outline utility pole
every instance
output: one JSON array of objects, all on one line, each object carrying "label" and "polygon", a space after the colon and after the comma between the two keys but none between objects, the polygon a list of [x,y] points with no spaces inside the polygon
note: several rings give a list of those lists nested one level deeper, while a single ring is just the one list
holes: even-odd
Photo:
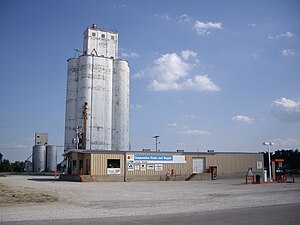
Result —
[{"label": "utility pole", "polygon": [[158,150],[158,138],[161,136],[155,135],[157,136],[152,137],[156,139],[156,153]]},{"label": "utility pole", "polygon": [[267,145],[268,147],[268,157],[269,171],[269,178],[270,182],[273,182],[272,177],[272,173],[271,166],[272,164],[270,154],[270,146],[274,145],[274,143],[270,142],[264,142],[263,145]]}]

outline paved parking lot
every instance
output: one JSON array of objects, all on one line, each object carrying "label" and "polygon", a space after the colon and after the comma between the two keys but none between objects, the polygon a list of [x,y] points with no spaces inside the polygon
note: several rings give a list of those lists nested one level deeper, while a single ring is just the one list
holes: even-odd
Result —
[{"label": "paved parking lot", "polygon": [[1,201],[0,212],[0,221],[30,221],[52,219],[72,219],[121,217],[146,216],[156,215],[158,216],[177,214],[181,214],[200,213],[214,211],[252,208],[252,207],[280,205],[287,204],[300,203],[300,183],[264,184],[266,185],[245,185],[243,180],[236,179],[232,180],[228,179],[212,181],[177,182],[177,181],[168,182],[164,181],[158,182],[134,182],[118,183],[114,182],[96,183],[86,183],[66,182],[57,180],[52,177],[24,176],[9,176],[5,177],[0,177],[0,183],[16,191],[35,193],[40,197],[42,193],[52,201],[46,201],[26,203],[23,202],[7,203]]}]

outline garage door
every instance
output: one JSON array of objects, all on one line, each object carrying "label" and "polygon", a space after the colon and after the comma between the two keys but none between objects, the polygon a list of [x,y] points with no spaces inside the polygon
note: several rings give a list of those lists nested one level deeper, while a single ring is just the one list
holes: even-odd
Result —
[{"label": "garage door", "polygon": [[193,173],[201,173],[205,172],[205,162],[204,160],[206,159],[202,158],[193,158]]}]

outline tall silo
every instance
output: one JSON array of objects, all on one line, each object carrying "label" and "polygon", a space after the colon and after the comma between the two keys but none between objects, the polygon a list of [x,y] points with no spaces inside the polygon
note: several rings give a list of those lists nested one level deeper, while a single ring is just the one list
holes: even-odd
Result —
[{"label": "tall silo", "polygon": [[32,158],[33,168],[33,172],[45,172],[46,156],[46,146],[40,145],[34,145],[33,148]]},{"label": "tall silo", "polygon": [[112,59],[91,55],[84,55],[79,57],[78,93],[77,104],[77,126],[82,128],[83,137],[82,140],[84,149],[95,150],[111,150],[111,125],[112,103],[112,65],[113,63]]},{"label": "tall silo", "polygon": [[93,77],[91,106],[90,111],[91,115],[90,136],[90,150],[111,150],[111,137],[112,115],[112,88],[113,66],[113,60],[109,58],[103,57],[94,57],[94,66]]},{"label": "tall silo", "polygon": [[129,67],[127,62],[118,59],[118,33],[113,31],[108,31],[97,27],[94,23],[92,26],[87,28],[84,33],[84,39],[83,54],[77,58],[72,58],[68,60],[68,76],[66,110],[65,135],[65,151],[78,147],[72,141],[77,137],[76,128],[78,128],[78,134],[80,142],[78,146],[80,149],[95,150],[128,150],[129,140]]},{"label": "tall silo", "polygon": [[68,61],[67,87],[66,100],[65,124],[65,148],[67,149],[71,149],[76,147],[76,146],[73,141],[74,138],[76,138],[77,116],[77,98],[78,76],[78,58],[70,58]]},{"label": "tall silo", "polygon": [[52,145],[47,145],[46,148],[46,171],[48,172],[52,172],[56,171],[57,161],[57,151],[56,146]]},{"label": "tall silo", "polygon": [[113,108],[112,113],[113,111],[112,118],[112,150],[129,150],[129,82],[130,76],[129,78],[130,70],[127,61],[121,60],[114,60],[113,81]]}]

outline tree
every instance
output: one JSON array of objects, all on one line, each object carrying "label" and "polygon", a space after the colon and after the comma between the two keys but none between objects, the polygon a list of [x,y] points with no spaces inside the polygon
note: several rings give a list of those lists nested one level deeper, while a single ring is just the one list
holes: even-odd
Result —
[{"label": "tree", "polygon": [[299,153],[298,149],[294,150],[287,150],[281,149],[283,150],[279,150],[275,151],[275,153],[273,157],[273,159],[284,159],[284,168],[291,169],[300,169],[300,151]]},{"label": "tree", "polygon": [[0,164],[0,172],[12,172],[12,168],[10,163],[9,160],[4,159]]},{"label": "tree", "polygon": [[14,162],[16,163],[11,163],[11,167],[13,172],[24,172],[25,167],[25,163],[24,162],[16,161]]},{"label": "tree", "polygon": [[[294,150],[287,150],[281,149],[283,150],[276,150],[275,153],[270,153],[271,157],[271,161],[273,159],[284,159],[283,168],[286,169],[295,170],[299,170],[300,168],[300,151],[299,153],[298,149]],[[268,152],[263,152],[264,156],[264,164],[267,170],[268,170]]]}]

